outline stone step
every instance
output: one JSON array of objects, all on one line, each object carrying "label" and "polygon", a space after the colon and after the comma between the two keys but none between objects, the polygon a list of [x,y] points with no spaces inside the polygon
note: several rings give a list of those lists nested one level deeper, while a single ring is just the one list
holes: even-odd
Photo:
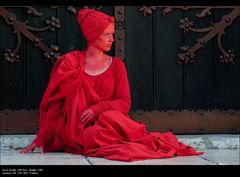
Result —
[{"label": "stone step", "polygon": [[[199,150],[212,149],[239,149],[239,141],[240,135],[238,134],[206,134],[202,135],[176,135],[179,140],[180,141],[185,144],[189,145]],[[21,149],[25,147],[32,142],[32,141],[35,137],[35,135],[0,135],[1,149],[11,149],[16,150]]]}]

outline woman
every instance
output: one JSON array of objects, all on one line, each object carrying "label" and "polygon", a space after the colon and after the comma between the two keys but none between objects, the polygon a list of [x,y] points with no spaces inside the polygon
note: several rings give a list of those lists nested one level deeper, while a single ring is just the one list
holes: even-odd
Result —
[{"label": "woman", "polygon": [[158,158],[167,158],[175,156],[196,155],[202,154],[202,152],[196,152],[193,148],[182,143],[171,133],[148,132],[143,124],[130,119],[128,115],[131,103],[130,92],[126,70],[123,62],[117,57],[113,58],[103,53],[109,51],[114,41],[113,37],[114,31],[114,18],[101,12],[90,9],[83,9],[78,12],[78,21],[89,47],[84,51],[72,51],[60,57],[54,65],[50,75],[50,79],[40,105],[40,129],[34,141],[20,152],[25,153],[32,151],[36,148],[40,148],[41,153],[55,151],[62,151],[80,154],[87,156],[102,157],[113,160],[130,161]]}]

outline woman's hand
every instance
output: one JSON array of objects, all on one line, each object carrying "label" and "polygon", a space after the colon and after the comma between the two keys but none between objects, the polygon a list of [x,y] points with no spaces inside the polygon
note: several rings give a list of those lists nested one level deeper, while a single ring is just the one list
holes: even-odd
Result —
[{"label": "woman's hand", "polygon": [[80,118],[80,124],[87,125],[88,125],[95,120],[96,116],[95,118],[94,112],[90,109],[86,109],[88,110],[85,110],[82,114]]},{"label": "woman's hand", "polygon": [[42,155],[44,152],[43,147],[42,146],[38,146],[34,143],[32,143],[29,145],[20,152],[22,154],[28,153],[30,151],[32,152],[36,149],[34,148],[39,148]]}]

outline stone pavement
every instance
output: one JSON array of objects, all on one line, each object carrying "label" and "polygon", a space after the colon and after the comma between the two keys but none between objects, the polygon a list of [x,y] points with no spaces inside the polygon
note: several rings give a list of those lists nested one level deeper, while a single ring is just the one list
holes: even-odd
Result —
[{"label": "stone pavement", "polygon": [[37,151],[33,153],[23,154],[19,153],[22,148],[26,146],[34,139],[34,135],[0,135],[1,143],[0,149],[1,151],[1,165],[240,165],[239,134],[217,134],[211,135],[205,134],[203,135],[177,135],[180,141],[195,148],[199,151],[204,151],[205,153],[199,156],[190,156],[178,157],[163,159],[156,159],[146,160],[131,162],[125,162],[109,160],[102,158],[86,157],[79,155],[70,154],[66,153],[49,153],[41,154]]}]

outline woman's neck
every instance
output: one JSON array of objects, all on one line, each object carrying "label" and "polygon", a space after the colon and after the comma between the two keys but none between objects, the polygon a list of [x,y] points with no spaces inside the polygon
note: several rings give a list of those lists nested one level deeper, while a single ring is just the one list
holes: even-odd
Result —
[{"label": "woman's neck", "polygon": [[103,56],[104,54],[102,50],[100,50],[93,46],[89,46],[86,51],[85,50],[86,56],[85,61],[88,62],[97,62],[102,61],[104,57]]}]

